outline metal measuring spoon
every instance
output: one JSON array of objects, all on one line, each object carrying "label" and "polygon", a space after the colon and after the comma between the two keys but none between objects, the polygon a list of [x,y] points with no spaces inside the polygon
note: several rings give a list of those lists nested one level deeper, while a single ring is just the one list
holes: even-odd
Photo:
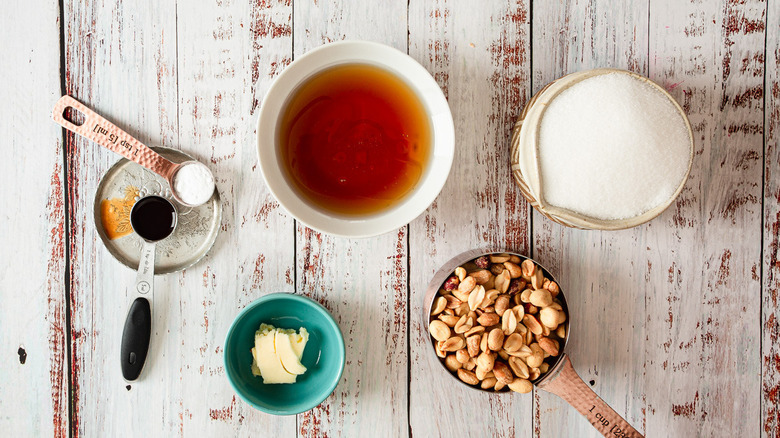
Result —
[{"label": "metal measuring spoon", "polygon": [[151,336],[151,302],[153,298],[154,284],[154,270],[156,243],[166,238],[172,234],[177,224],[177,216],[175,207],[171,202],[161,196],[147,196],[136,202],[131,210],[130,221],[134,231],[143,239],[143,243],[132,302],[128,311],[123,331],[121,346],[121,368],[124,379],[128,381],[135,381],[140,375],[146,362]]},{"label": "metal measuring spoon", "polygon": [[[186,206],[193,207],[203,204],[209,199],[215,188],[213,174],[205,165],[195,160],[191,160],[180,163],[173,163],[152,150],[147,146],[70,96],[66,95],[61,97],[55,105],[52,116],[54,121],[63,127],[92,141],[141,165],[166,179],[170,185],[172,194],[177,201]],[[206,176],[205,185],[210,184],[212,188],[207,197],[199,197],[194,200],[183,199],[177,191],[175,182],[177,174],[183,167],[197,166],[199,170],[195,173]],[[85,119],[82,124],[77,125],[64,118],[64,113],[69,107],[83,114]]]},{"label": "metal measuring spoon", "polygon": [[[565,328],[565,337],[560,341],[559,354],[550,365],[549,370],[531,382],[539,388],[557,395],[570,404],[594,426],[603,436],[628,437],[642,437],[642,435],[617,413],[587,385],[575,371],[565,350],[570,331],[570,314],[562,287],[556,298],[561,304],[567,316],[566,321],[562,324]],[[447,262],[434,276],[427,288],[423,308],[423,321],[430,321],[434,300],[443,284],[453,273],[456,267],[466,265],[482,255],[502,254],[516,255],[522,260],[531,260],[543,271],[546,277],[559,284],[547,269],[531,258],[515,253],[501,250],[491,251],[477,249],[462,253]],[[462,384],[458,378],[447,370],[443,359],[438,358],[444,370]],[[482,389],[468,385],[466,386],[482,392],[495,393],[492,389]],[[435,355],[434,341],[429,332],[428,340]]]}]

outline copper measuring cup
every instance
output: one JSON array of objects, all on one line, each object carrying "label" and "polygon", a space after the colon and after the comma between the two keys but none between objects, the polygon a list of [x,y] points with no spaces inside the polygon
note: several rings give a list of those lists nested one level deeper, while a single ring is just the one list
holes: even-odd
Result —
[{"label": "copper measuring cup", "polygon": [[[576,409],[604,436],[617,437],[643,437],[640,433],[598,396],[580,377],[574,369],[565,349],[569,336],[570,314],[562,287],[557,297],[567,315],[567,319],[563,324],[565,328],[565,337],[559,344],[560,353],[550,367],[547,373],[532,381],[535,386],[560,397]],[[476,249],[459,254],[447,262],[436,272],[427,288],[423,305],[423,321],[432,322],[431,313],[434,299],[446,280],[452,275],[456,267],[465,265],[476,258],[484,255],[499,254],[515,255],[524,260],[531,260],[544,271],[546,277],[557,282],[548,270],[531,258],[509,251]],[[492,393],[496,392],[468,385],[460,380],[445,367],[444,360],[436,356],[444,371],[460,383],[478,391]],[[435,356],[434,340],[429,332],[428,342]]]},{"label": "copper measuring cup", "polygon": [[[203,164],[195,160],[191,160],[180,163],[173,163],[159,154],[106,119],[102,117],[69,95],[65,95],[58,100],[54,107],[52,117],[54,121],[63,127],[92,141],[144,167],[166,179],[171,187],[171,192],[176,200],[183,205],[189,207],[198,206],[184,201],[175,190],[174,181],[177,172],[186,166],[200,166],[211,174],[210,170]],[[83,114],[85,119],[82,124],[76,125],[64,117],[64,113],[69,107]],[[211,178],[213,183],[213,174]]]}]

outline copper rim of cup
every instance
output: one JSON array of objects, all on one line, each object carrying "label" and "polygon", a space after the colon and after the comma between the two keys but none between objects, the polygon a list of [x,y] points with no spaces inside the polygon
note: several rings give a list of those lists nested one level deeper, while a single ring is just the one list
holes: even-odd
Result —
[{"label": "copper rim of cup", "polygon": [[428,326],[432,320],[431,313],[434,299],[445,282],[453,273],[456,267],[461,266],[475,259],[484,255],[505,254],[518,256],[523,260],[530,260],[543,270],[546,276],[559,285],[560,291],[556,298],[560,300],[567,317],[564,326],[566,332],[559,349],[559,353],[554,362],[550,363],[549,370],[538,378],[531,381],[535,386],[556,375],[564,362],[565,350],[570,334],[570,324],[571,316],[563,288],[557,280],[546,267],[534,259],[516,252],[499,248],[483,248],[479,249],[473,249],[459,254],[448,261],[435,273],[426,290],[423,306],[423,321],[426,321],[425,332],[430,351],[439,363],[442,369],[457,382],[469,388],[486,393],[505,393],[511,391],[507,388],[497,391],[490,389],[484,389],[478,386],[469,385],[462,381],[453,373],[446,368],[444,360],[436,355],[434,340],[430,334]]}]

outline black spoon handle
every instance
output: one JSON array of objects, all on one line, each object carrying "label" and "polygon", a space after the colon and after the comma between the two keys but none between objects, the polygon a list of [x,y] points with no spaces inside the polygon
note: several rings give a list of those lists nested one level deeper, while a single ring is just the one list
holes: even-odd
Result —
[{"label": "black spoon handle", "polygon": [[140,376],[147,357],[151,334],[151,307],[149,302],[146,298],[138,297],[131,305],[127,315],[123,331],[121,346],[121,366],[124,379],[128,381],[134,381]]}]

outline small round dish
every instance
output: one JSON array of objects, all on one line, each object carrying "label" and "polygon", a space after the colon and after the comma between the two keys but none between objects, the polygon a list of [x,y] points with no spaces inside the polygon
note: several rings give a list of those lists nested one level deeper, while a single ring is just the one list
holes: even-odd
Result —
[{"label": "small round dish", "polygon": [[[335,389],[341,378],[345,363],[345,348],[342,334],[336,322],[327,310],[318,303],[306,297],[287,293],[273,293],[255,300],[240,312],[228,330],[224,350],[224,360],[227,378],[238,395],[251,406],[266,413],[277,415],[293,415],[310,410],[324,401]],[[254,336],[262,322],[280,328],[299,330],[303,326],[309,333],[309,340],[305,347],[301,361],[308,371],[298,377],[295,384],[264,384],[261,377],[253,375],[251,369],[252,360],[251,349],[254,345]]]},{"label": "small round dish", "polygon": [[[137,270],[143,241],[130,227],[130,211],[136,200],[148,195],[156,195],[166,198],[176,206],[178,223],[175,232],[157,245],[155,261],[155,274],[167,274],[185,269],[197,263],[212,247],[218,234],[221,218],[221,203],[217,189],[207,202],[197,207],[187,207],[175,200],[172,195],[169,185],[164,178],[133,162],[123,158],[113,165],[102,178],[96,191],[93,209],[95,226],[98,233],[109,253],[121,263],[131,269]],[[163,147],[151,148],[174,163],[193,160],[189,155],[177,150]],[[104,215],[111,215],[114,219],[113,230],[107,230]]]},{"label": "small round dish", "polygon": [[[259,162],[264,181],[272,194],[291,215],[310,228],[332,235],[355,238],[375,236],[391,231],[407,224],[421,214],[436,198],[447,181],[454,155],[454,124],[446,98],[435,80],[425,68],[407,54],[386,45],[364,41],[344,41],[325,45],[310,51],[290,64],[274,81],[263,101],[257,125],[257,146]],[[279,146],[280,121],[289,99],[302,84],[316,74],[332,67],[345,64],[367,64],[386,70],[400,79],[413,91],[422,103],[430,123],[432,135],[429,161],[415,187],[393,206],[373,214],[353,216],[341,214],[315,206],[300,193],[286,174]]]}]

